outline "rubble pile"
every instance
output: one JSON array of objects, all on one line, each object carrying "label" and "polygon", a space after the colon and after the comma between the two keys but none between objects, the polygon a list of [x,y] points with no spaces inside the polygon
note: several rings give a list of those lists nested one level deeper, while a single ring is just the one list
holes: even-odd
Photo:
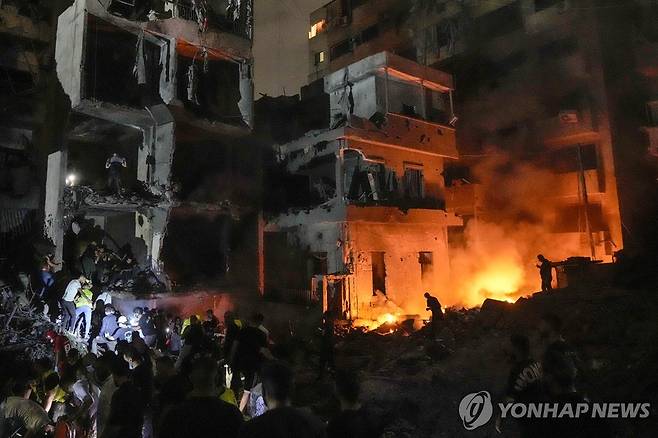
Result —
[{"label": "rubble pile", "polygon": [[165,203],[171,203],[173,198],[173,194],[172,190],[157,186],[147,187],[144,185],[134,192],[118,195],[113,193],[98,191],[89,186],[80,186],[66,187],[64,194],[64,204],[68,211],[75,211],[84,207],[123,206],[134,208],[135,206],[148,207],[153,207]]},{"label": "rubble pile", "polygon": [[[537,328],[540,318],[547,313],[558,315],[564,322],[563,335],[575,348],[584,364],[578,387],[591,401],[651,401],[653,423],[658,415],[658,379],[655,375],[655,367],[658,361],[658,327],[655,323],[658,299],[651,291],[607,289],[564,289],[523,298],[513,304],[488,299],[480,309],[448,310],[444,326],[435,340],[430,337],[428,328],[411,333],[399,328],[386,335],[373,331],[353,331],[342,336],[337,346],[337,366],[362,370],[364,396],[368,405],[381,418],[389,437],[446,437],[463,436],[465,432],[458,411],[459,402],[467,393],[488,390],[496,402],[501,400],[511,365],[506,355],[510,333],[522,333],[529,336],[533,345],[533,357],[541,359]],[[646,432],[657,425],[619,420],[609,426],[623,436],[647,436]],[[319,412],[333,408],[309,392],[301,396]],[[469,437],[495,436],[493,420],[485,427],[469,432]],[[516,424],[512,421],[505,425],[504,436],[517,437]],[[332,390],[329,382],[326,391]]]},{"label": "rubble pile", "polygon": [[17,360],[22,360],[28,362],[50,355],[52,350],[44,333],[54,328],[53,324],[34,307],[22,301],[20,296],[4,295],[0,308],[0,355],[10,354]]}]

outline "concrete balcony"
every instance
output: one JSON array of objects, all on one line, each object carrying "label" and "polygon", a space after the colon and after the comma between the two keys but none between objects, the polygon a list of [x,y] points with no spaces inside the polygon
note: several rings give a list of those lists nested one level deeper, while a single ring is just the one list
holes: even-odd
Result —
[{"label": "concrete balcony", "polygon": [[591,111],[583,109],[578,110],[566,110],[553,117],[541,120],[537,122],[536,129],[538,137],[542,139],[545,144],[550,145],[559,145],[592,142],[598,140],[598,133],[595,127]]}]

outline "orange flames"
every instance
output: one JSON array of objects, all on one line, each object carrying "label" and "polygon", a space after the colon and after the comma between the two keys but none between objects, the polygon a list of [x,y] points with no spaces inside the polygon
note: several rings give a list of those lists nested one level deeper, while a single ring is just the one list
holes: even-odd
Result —
[{"label": "orange flames", "polygon": [[484,266],[482,270],[474,273],[472,277],[464,282],[462,294],[463,305],[470,307],[479,306],[487,298],[510,302],[514,301],[525,281],[525,273],[523,268],[512,260],[498,259],[492,261]]}]

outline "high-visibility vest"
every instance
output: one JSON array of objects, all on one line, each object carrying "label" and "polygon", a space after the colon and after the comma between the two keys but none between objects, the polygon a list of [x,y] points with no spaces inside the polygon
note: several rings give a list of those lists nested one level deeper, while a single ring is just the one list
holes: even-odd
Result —
[{"label": "high-visibility vest", "polygon": [[75,307],[77,308],[85,306],[92,307],[93,303],[93,295],[91,291],[86,288],[82,288],[77,295],[74,300]]}]

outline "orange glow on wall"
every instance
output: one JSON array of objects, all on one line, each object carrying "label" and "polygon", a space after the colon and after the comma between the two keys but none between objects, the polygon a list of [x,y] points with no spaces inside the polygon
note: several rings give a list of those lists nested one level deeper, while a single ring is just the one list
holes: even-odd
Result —
[{"label": "orange glow on wall", "polygon": [[326,25],[326,21],[324,20],[320,20],[312,25],[309,32],[309,39],[311,39],[320,33],[325,30]]}]

